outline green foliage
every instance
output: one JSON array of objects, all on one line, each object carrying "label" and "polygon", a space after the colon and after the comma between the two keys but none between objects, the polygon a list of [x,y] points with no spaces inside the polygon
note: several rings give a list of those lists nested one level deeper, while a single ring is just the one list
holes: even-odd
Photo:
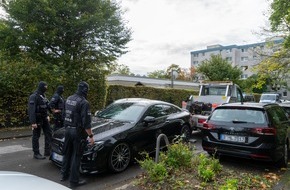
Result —
[{"label": "green foliage", "polygon": [[140,161],[140,160],[138,161],[142,169],[146,170],[149,176],[149,179],[154,182],[160,182],[164,180],[168,175],[168,174],[165,163],[163,162],[155,163],[146,153],[146,159]]},{"label": "green foliage", "polygon": [[186,99],[189,95],[197,95],[198,93],[197,91],[191,90],[169,89],[162,89],[150,87],[141,86],[137,87],[124,86],[118,85],[110,85],[108,88],[107,100],[106,105],[107,105],[118,99],[125,98],[144,98],[155,99],[170,102],[176,105],[181,107],[181,102]]},{"label": "green foliage", "polygon": [[222,58],[221,55],[211,55],[211,58],[208,60],[203,61],[197,68],[196,72],[201,74],[205,76],[208,80],[215,81],[223,81],[230,80],[234,82],[238,81],[242,73],[242,72],[237,66],[233,67],[232,66],[227,60]]},{"label": "green foliage", "polygon": [[226,179],[226,184],[222,185],[219,189],[220,190],[238,190],[238,180],[236,179],[228,179],[227,181]]},{"label": "green foliage", "polygon": [[192,151],[190,147],[185,145],[180,141],[177,141],[179,142],[173,144],[168,147],[168,151],[166,152],[166,156],[164,153],[164,156],[161,156],[160,160],[162,160],[167,166],[171,168],[190,167],[191,165],[191,160],[193,155]]},{"label": "green foliage", "polygon": [[167,74],[165,70],[156,70],[152,72],[150,72],[148,73],[148,77],[153,78],[165,79],[169,79],[170,78]]},{"label": "green foliage", "polygon": [[281,37],[281,33],[285,38],[284,45],[285,48],[289,49],[290,47],[290,37],[289,33],[290,21],[290,13],[289,15],[290,9],[290,1],[288,0],[273,0],[273,1],[271,4],[271,10],[272,8],[271,14],[269,18],[271,25],[271,30],[274,32],[278,32],[278,35],[279,33]]},{"label": "green foliage", "polygon": [[73,1],[45,0],[19,0],[1,4],[1,5],[8,14],[7,18],[1,18],[0,23],[0,49],[3,53],[6,59],[14,59],[20,56],[24,53],[30,57],[42,63],[47,63],[62,66],[71,75],[76,78],[79,76],[77,72],[97,68],[101,69],[121,55],[125,53],[125,45],[130,41],[131,35],[131,31],[124,24],[120,7],[115,1],[91,0],[83,1],[79,0]]},{"label": "green foliage", "polygon": [[199,162],[200,160],[198,167],[198,175],[203,181],[208,182],[213,180],[217,173],[221,171],[222,167],[219,162],[219,161],[213,158],[208,158],[210,157],[205,156],[205,154],[200,154],[199,157]]},{"label": "green foliage", "polygon": [[265,59],[260,63],[253,68],[253,69],[257,74],[256,83],[253,88],[259,89],[263,89],[267,84],[272,90],[276,91],[281,87],[287,88],[288,73],[290,72],[290,63],[289,65],[290,56],[289,51],[288,51],[284,49],[274,53],[272,56]]}]

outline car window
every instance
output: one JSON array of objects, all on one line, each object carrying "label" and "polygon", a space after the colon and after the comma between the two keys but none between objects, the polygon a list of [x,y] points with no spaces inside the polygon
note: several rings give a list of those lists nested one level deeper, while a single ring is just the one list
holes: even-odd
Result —
[{"label": "car window", "polygon": [[241,122],[247,122],[252,123],[261,124],[265,123],[266,120],[265,119],[264,113],[262,110],[248,109],[247,109],[227,108],[225,109],[216,109],[212,114],[210,118],[210,120],[217,121],[234,122],[232,121]]},{"label": "car window", "polygon": [[161,105],[154,105],[149,108],[148,109],[148,110],[146,114],[147,116],[151,116],[156,118],[166,115],[166,114],[167,113],[163,112],[163,106]]},{"label": "car window", "polygon": [[144,111],[145,107],[141,105],[139,105],[132,103],[117,103],[119,104],[114,104],[110,106],[104,110],[100,112],[97,116],[103,118],[110,119],[114,119],[123,121],[136,122],[137,120]]},{"label": "car window", "polygon": [[274,123],[274,124],[278,124],[282,122],[280,121],[287,121],[288,119],[286,115],[284,110],[280,107],[276,106],[278,107],[274,107],[270,108],[268,112]]},{"label": "car window", "polygon": [[163,113],[164,111],[165,115],[169,115],[175,113],[180,112],[180,110],[173,106],[169,105],[163,105]]}]

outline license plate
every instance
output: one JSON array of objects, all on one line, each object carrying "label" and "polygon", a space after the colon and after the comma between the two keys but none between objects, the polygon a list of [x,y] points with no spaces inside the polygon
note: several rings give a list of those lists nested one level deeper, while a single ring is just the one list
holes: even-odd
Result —
[{"label": "license plate", "polygon": [[245,137],[241,136],[228,135],[222,134],[221,135],[221,140],[235,142],[245,142]]},{"label": "license plate", "polygon": [[52,154],[52,159],[57,161],[62,162],[63,160],[63,156],[58,154],[54,152]]}]

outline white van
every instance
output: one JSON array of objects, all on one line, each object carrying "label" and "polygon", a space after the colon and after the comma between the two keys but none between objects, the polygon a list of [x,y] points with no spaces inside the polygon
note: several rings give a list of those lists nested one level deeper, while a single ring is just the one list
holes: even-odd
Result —
[{"label": "white van", "polygon": [[258,102],[263,103],[281,103],[280,94],[270,93],[263,93],[260,98],[260,101]]}]

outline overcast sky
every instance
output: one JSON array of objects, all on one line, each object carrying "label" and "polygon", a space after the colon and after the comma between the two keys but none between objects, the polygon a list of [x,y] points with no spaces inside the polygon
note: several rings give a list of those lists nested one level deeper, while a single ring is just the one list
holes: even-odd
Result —
[{"label": "overcast sky", "polygon": [[127,22],[127,26],[132,29],[132,41],[127,44],[129,52],[121,57],[118,61],[119,64],[127,65],[132,73],[136,74],[145,75],[156,70],[164,70],[172,64],[176,64],[183,68],[190,68],[190,51],[206,49],[206,46],[215,44],[226,45],[244,45],[244,44],[261,42],[265,40],[263,36],[256,34],[262,32],[262,28],[266,26],[268,21],[268,17],[269,7],[272,0],[118,0],[121,4],[122,9],[125,10],[124,17]]}]

